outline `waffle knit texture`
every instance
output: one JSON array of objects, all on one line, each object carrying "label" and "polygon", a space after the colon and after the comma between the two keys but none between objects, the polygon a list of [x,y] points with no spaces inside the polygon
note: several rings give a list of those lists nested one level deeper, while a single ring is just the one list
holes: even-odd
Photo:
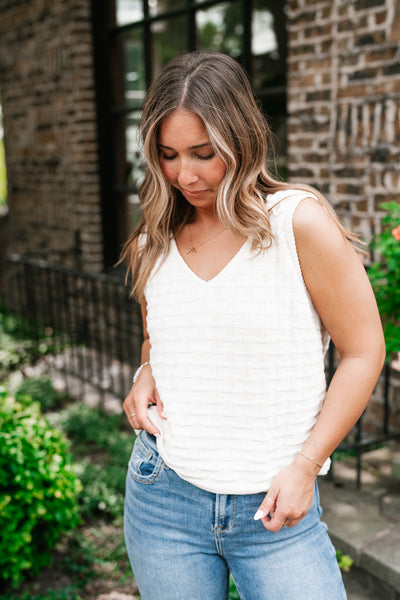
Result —
[{"label": "waffle knit texture", "polygon": [[[219,494],[248,494],[267,491],[275,475],[291,462],[306,440],[319,414],[326,392],[324,360],[328,337],[305,286],[298,259],[292,225],[293,214],[300,201],[311,194],[298,190],[284,190],[268,196],[267,201],[274,240],[271,247],[260,254],[251,252],[251,243],[247,241],[227,265],[208,283],[195,275],[184,261],[173,240],[166,261],[155,267],[146,285],[147,325],[151,344],[150,361],[167,419],[161,421],[154,407],[150,409],[150,417],[163,433],[157,444],[164,461],[182,478],[203,489]],[[328,460],[324,465],[321,474],[329,469]]]}]

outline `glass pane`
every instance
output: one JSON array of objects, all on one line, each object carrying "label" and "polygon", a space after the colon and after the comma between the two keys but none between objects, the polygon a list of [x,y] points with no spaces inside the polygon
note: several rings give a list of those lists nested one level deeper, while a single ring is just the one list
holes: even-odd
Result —
[{"label": "glass pane", "polygon": [[268,9],[264,9],[254,9],[252,16],[252,31],[253,35],[252,40],[252,53],[255,55],[260,55],[270,53],[278,55],[278,47],[276,35],[274,28],[274,18],[272,13]]},{"label": "glass pane", "polygon": [[116,10],[117,24],[122,25],[139,21],[144,18],[143,11],[143,4],[142,0],[116,0]]},{"label": "glass pane", "polygon": [[149,12],[150,16],[154,16],[162,14],[177,9],[187,6],[187,0],[148,0]]},{"label": "glass pane", "polygon": [[127,105],[135,108],[141,106],[145,94],[146,84],[145,77],[144,50],[142,28],[136,28],[133,30],[125,33],[123,41],[124,71],[125,101]]},{"label": "glass pane", "polygon": [[252,38],[251,43],[253,59],[253,84],[256,89],[262,89],[274,87],[285,87],[286,63],[286,22],[283,7],[278,3],[273,0],[257,0],[252,15]]},{"label": "glass pane", "polygon": [[233,1],[223,3],[205,10],[198,10],[196,16],[196,21],[198,41],[198,48],[202,50],[206,49],[220,51],[235,57],[241,56],[242,50],[243,29],[241,9],[241,3]]},{"label": "glass pane", "polygon": [[156,22],[152,24],[153,54],[153,76],[157,75],[162,66],[176,55],[181,54],[187,51],[187,16],[180,17]]},{"label": "glass pane", "polygon": [[[284,11],[284,3],[279,3],[274,0],[254,0],[254,5],[252,17],[252,38],[251,42],[252,56],[252,77],[257,96],[261,100],[264,113],[268,116],[270,125],[275,135],[276,149],[276,167],[281,177],[286,180],[287,137],[286,94],[286,60],[287,48],[286,19]],[[274,171],[274,165],[270,163],[269,167]]]},{"label": "glass pane", "polygon": [[135,111],[128,114],[126,118],[126,153],[127,175],[127,185],[131,188],[137,190],[143,178],[144,170],[144,159],[139,140],[138,131],[138,125],[140,117],[140,111]]}]

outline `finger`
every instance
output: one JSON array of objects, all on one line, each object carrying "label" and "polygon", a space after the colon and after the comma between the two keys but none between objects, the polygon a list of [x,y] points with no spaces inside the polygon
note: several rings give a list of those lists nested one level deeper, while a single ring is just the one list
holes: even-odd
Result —
[{"label": "finger", "polygon": [[296,526],[300,521],[301,521],[303,517],[302,518],[294,519],[289,521],[284,525],[289,528]]},{"label": "finger", "polygon": [[157,389],[156,388],[155,393],[156,405],[157,411],[159,415],[162,419],[166,420],[166,417],[164,411],[164,406],[162,401],[161,400]]},{"label": "finger", "polygon": [[277,495],[275,491],[271,488],[266,495],[254,516],[254,520],[257,520],[267,518],[267,516],[272,510],[273,512],[276,502],[276,497]]},{"label": "finger", "polygon": [[288,521],[282,513],[278,510],[272,514],[270,519],[262,519],[263,524],[266,529],[272,532],[276,532],[280,531],[283,527],[287,526]]},{"label": "finger", "polygon": [[128,419],[133,429],[137,430],[142,429],[142,428],[138,422],[136,417],[135,414],[130,414],[132,415],[129,415]]},{"label": "finger", "polygon": [[[123,404],[123,408],[132,427],[137,430],[144,429],[149,433],[156,436],[161,436],[160,431],[154,425],[148,417],[147,412],[147,404],[143,407],[140,403],[136,402],[136,408],[133,402],[132,396],[130,392],[126,398]],[[148,399],[148,403],[152,403],[152,399]]]},{"label": "finger", "polygon": [[147,409],[145,413],[146,414],[142,414],[138,413],[135,417],[139,424],[141,428],[147,431],[148,433],[157,437],[161,437],[161,433],[157,427],[155,426],[147,415]]},{"label": "finger", "polygon": [[132,428],[136,430],[141,429],[140,425],[138,423],[136,416],[136,412],[133,407],[128,407],[125,403],[123,407],[127,418]]}]

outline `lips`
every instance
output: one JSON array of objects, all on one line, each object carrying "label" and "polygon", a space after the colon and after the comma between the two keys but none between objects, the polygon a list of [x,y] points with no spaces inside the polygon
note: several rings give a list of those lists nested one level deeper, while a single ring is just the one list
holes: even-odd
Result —
[{"label": "lips", "polygon": [[182,189],[182,193],[185,195],[196,197],[200,196],[206,192],[208,191],[206,189],[200,190],[192,190]]}]

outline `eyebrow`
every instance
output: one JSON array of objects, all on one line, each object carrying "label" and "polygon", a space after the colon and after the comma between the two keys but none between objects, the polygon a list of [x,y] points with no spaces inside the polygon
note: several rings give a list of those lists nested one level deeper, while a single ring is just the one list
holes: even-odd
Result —
[{"label": "eyebrow", "polygon": [[[190,150],[194,149],[198,149],[204,147],[213,145],[210,143],[212,142],[209,142],[197,145],[196,145],[189,147]],[[159,149],[160,148],[163,148],[171,150],[175,150],[173,148],[162,144],[158,144]]]}]

